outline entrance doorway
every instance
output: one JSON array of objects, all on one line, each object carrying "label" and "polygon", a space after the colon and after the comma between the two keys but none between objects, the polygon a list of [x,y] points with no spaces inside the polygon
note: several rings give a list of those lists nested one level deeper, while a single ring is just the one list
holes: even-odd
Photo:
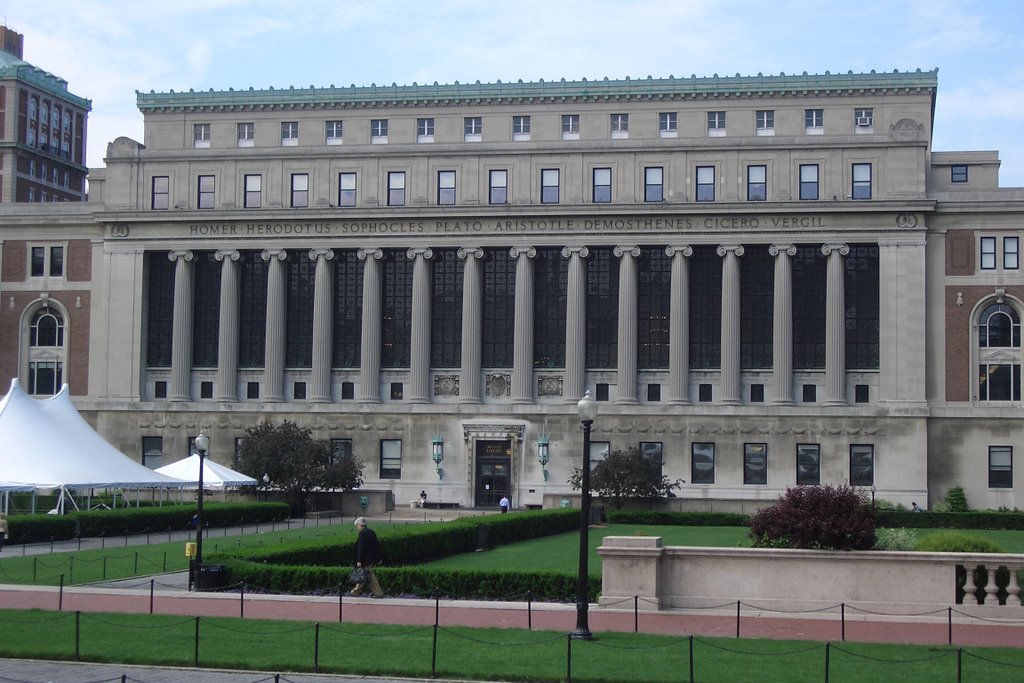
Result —
[{"label": "entrance doorway", "polygon": [[497,507],[501,498],[511,494],[511,459],[512,449],[510,440],[477,440],[476,444],[475,489],[475,507]]}]

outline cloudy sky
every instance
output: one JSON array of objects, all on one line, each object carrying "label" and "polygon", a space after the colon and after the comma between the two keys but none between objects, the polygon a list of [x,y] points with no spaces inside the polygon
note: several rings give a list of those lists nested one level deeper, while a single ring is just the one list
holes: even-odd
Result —
[{"label": "cloudy sky", "polygon": [[1024,14],[1017,0],[792,1],[782,0],[521,0],[500,3],[475,0],[175,0],[171,2],[139,2],[135,0],[12,0],[0,13],[3,23],[25,35],[25,60],[67,80],[72,93],[91,99],[88,164],[100,167],[107,142],[121,135],[142,140],[142,118],[135,106],[135,91],[199,90],[451,82],[663,77],[668,76],[888,71],[940,68],[933,150],[1000,150],[1002,186],[1024,187]]}]

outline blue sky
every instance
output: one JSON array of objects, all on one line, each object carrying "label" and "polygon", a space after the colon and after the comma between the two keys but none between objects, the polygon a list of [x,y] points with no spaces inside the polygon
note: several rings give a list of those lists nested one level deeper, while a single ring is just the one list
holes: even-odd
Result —
[{"label": "blue sky", "polygon": [[473,0],[304,0],[180,0],[148,3],[131,0],[15,0],[0,12],[3,22],[25,35],[25,60],[67,79],[71,91],[94,101],[89,124],[88,165],[100,167],[107,142],[121,135],[142,140],[142,118],[135,106],[135,91],[366,85],[517,80],[732,75],[940,69],[933,150],[999,150],[1003,187],[1024,187],[1024,13],[1017,0],[970,2],[957,0],[851,1],[729,0],[520,0],[511,4]]}]

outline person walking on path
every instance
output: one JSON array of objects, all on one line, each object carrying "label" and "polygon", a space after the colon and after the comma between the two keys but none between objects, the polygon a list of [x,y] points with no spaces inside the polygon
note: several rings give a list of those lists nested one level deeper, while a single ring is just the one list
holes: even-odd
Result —
[{"label": "person walking on path", "polygon": [[509,512],[511,504],[509,499],[507,495],[503,495],[503,496],[499,502],[500,509],[502,514]]},{"label": "person walking on path", "polygon": [[365,518],[359,517],[353,522],[358,530],[356,545],[356,567],[366,569],[366,581],[355,585],[351,592],[351,596],[359,596],[364,594],[368,583],[372,598],[383,598],[382,589],[376,577],[374,569],[381,561],[381,554],[379,541],[374,531],[368,527]]}]

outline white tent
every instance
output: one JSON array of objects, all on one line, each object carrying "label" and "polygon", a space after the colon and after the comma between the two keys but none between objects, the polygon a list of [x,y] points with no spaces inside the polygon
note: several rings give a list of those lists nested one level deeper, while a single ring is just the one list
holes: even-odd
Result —
[{"label": "white tent", "polygon": [[[212,461],[208,457],[203,459],[203,480],[204,488],[220,489],[253,485],[258,484],[255,479]],[[190,482],[196,482],[196,485],[189,485],[190,489],[198,486],[200,456],[196,452],[189,457],[156,469],[156,472]]]},{"label": "white tent", "polygon": [[55,396],[44,399],[33,399],[24,392],[15,377],[7,394],[0,401],[0,481],[6,487],[23,487],[67,490],[117,487],[132,489],[152,488],[181,489],[190,483],[158,473],[132,460],[113,447],[88,425],[71,403],[67,385]]}]

